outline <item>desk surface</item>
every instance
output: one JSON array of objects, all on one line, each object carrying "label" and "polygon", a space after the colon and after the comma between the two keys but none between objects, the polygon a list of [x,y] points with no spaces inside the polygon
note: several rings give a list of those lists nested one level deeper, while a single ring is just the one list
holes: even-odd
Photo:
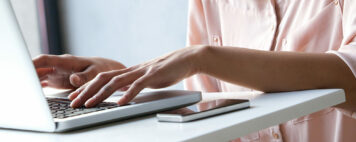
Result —
[{"label": "desk surface", "polygon": [[[11,130],[0,129],[0,136],[1,140],[21,141],[40,141],[77,142],[81,141],[85,142],[96,141],[226,141],[243,136],[252,132],[272,126],[301,116],[306,115],[343,102],[345,101],[345,96],[343,91],[338,89],[325,89],[321,90],[313,90],[290,92],[261,94],[256,92],[215,93],[209,93],[203,94],[203,100],[209,100],[219,98],[247,98],[251,99],[251,108],[196,121],[185,123],[179,123],[157,122],[155,115],[151,115],[107,124],[66,133],[45,133]],[[111,99],[115,100],[115,97]]]}]

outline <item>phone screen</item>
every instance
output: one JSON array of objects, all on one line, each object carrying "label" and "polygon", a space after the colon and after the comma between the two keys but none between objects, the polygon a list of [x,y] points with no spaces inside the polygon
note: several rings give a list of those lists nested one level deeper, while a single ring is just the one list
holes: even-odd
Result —
[{"label": "phone screen", "polygon": [[229,106],[246,102],[248,102],[248,100],[234,99],[219,99],[217,100],[209,101],[196,104],[183,108],[178,109],[165,112],[163,113],[170,114],[176,114],[184,116],[195,114],[202,112]]}]

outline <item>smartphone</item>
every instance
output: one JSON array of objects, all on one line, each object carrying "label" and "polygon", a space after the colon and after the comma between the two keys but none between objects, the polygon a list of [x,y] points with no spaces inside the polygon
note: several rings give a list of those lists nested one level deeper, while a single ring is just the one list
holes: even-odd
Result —
[{"label": "smartphone", "polygon": [[233,111],[242,109],[247,108],[250,106],[249,100],[235,99],[219,99],[217,100],[216,100],[205,102],[200,103],[183,108],[178,109],[159,113],[156,116],[158,120],[158,121],[167,122],[186,122],[204,118],[209,117],[216,115]]}]

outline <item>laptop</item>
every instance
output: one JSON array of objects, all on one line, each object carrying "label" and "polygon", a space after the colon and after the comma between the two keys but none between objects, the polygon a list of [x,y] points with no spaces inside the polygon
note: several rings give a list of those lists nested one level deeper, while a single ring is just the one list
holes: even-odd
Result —
[{"label": "laptop", "polygon": [[80,108],[74,109],[69,107],[70,101],[65,98],[55,98],[57,97],[46,98],[43,92],[33,64],[20,31],[17,21],[9,0],[0,0],[0,84],[1,94],[0,111],[1,115],[0,120],[0,128],[16,129],[46,132],[62,132],[113,121],[141,115],[189,105],[197,102],[201,100],[201,93],[193,91],[171,90],[142,93],[137,96],[132,102],[124,106],[119,106],[113,102],[104,102],[93,108]]}]

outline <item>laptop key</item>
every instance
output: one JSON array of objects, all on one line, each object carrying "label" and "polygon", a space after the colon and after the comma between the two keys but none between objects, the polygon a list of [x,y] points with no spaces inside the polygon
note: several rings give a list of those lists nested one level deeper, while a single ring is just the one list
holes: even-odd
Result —
[{"label": "laptop key", "polygon": [[71,101],[67,99],[55,98],[47,98],[48,103],[51,110],[52,116],[55,118],[61,119],[69,117],[77,116],[79,115],[86,114],[99,111],[105,110],[118,107],[119,106],[115,103],[111,103],[105,102],[100,104],[96,107],[92,108],[87,108],[83,107],[79,108],[71,108],[70,105]]}]

